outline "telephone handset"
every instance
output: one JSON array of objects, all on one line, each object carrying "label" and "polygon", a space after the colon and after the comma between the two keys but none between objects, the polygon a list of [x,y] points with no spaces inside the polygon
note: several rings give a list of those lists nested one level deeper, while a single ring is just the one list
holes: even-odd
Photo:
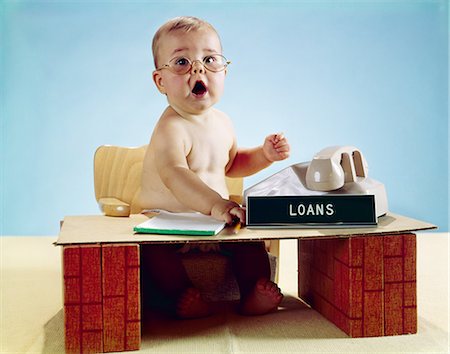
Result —
[{"label": "telephone handset", "polygon": [[316,154],[308,167],[306,175],[306,187],[311,190],[324,191],[332,191],[343,187],[345,183],[352,182],[362,182],[368,175],[368,168],[367,163],[364,157],[358,149],[352,146],[331,146],[320,151]]}]

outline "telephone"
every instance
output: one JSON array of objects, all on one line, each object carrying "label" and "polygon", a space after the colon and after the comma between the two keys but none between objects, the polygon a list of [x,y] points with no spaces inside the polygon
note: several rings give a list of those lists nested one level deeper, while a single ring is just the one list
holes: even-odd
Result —
[{"label": "telephone", "polygon": [[247,196],[272,196],[315,195],[331,194],[336,195],[344,194],[355,195],[375,195],[375,202],[376,216],[380,217],[388,212],[388,204],[385,188],[382,183],[368,177],[368,164],[360,150],[352,146],[333,146],[322,149],[314,156],[312,161],[292,165],[280,171],[260,182],[244,190],[244,204]]}]

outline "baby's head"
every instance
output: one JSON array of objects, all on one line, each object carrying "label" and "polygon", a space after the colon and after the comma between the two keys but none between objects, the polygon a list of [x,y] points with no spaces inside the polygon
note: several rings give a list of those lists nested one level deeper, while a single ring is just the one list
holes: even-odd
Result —
[{"label": "baby's head", "polygon": [[198,31],[210,31],[214,33],[217,37],[220,44],[220,38],[217,32],[213,26],[209,23],[201,19],[195,17],[187,16],[180,16],[172,19],[168,21],[159,28],[155,34],[153,40],[152,45],[152,49],[155,67],[155,69],[159,67],[159,53],[161,42],[166,35],[179,31],[183,33],[193,32]]},{"label": "baby's head", "polygon": [[178,113],[183,112],[191,114],[203,114],[219,100],[223,92],[226,69],[229,63],[222,54],[222,46],[216,30],[207,22],[194,17],[178,17],[165,23],[155,34],[152,45],[155,67],[153,74],[153,80],[160,92],[167,96],[169,103]]}]

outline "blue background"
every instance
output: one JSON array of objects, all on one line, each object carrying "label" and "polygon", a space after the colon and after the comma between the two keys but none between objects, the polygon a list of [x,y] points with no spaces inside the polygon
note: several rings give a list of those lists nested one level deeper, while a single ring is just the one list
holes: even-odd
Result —
[{"label": "blue background", "polygon": [[259,146],[267,134],[283,131],[291,141],[292,157],[246,180],[247,187],[291,164],[310,160],[315,152],[329,145],[354,145],[361,149],[369,164],[369,175],[386,185],[391,211],[437,224],[443,232],[448,229],[448,1],[327,1],[169,2],[49,2],[7,1],[0,4],[1,38],[0,88],[1,92],[1,235],[57,235],[61,218],[66,215],[99,213],[94,196],[92,162],[95,149],[102,144],[137,146],[146,144],[166,101],[157,91],[151,79],[152,70],[151,39],[158,27],[168,19],[180,15],[194,15],[210,21],[221,34],[225,55],[234,62],[229,68],[224,96],[218,106],[233,118],[240,146]]}]

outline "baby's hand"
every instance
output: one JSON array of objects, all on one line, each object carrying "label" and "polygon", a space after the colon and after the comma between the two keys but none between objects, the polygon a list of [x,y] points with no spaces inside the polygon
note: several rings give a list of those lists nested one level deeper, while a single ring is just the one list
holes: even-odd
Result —
[{"label": "baby's hand", "polygon": [[267,136],[264,142],[263,147],[263,152],[266,158],[271,162],[283,160],[289,157],[290,146],[288,142],[283,133],[277,133],[279,134],[274,134]]},{"label": "baby's hand", "polygon": [[224,221],[228,224],[232,224],[237,218],[241,223],[245,223],[246,216],[245,211],[240,205],[232,201],[223,199],[214,205],[211,210],[211,216],[218,220]]}]

